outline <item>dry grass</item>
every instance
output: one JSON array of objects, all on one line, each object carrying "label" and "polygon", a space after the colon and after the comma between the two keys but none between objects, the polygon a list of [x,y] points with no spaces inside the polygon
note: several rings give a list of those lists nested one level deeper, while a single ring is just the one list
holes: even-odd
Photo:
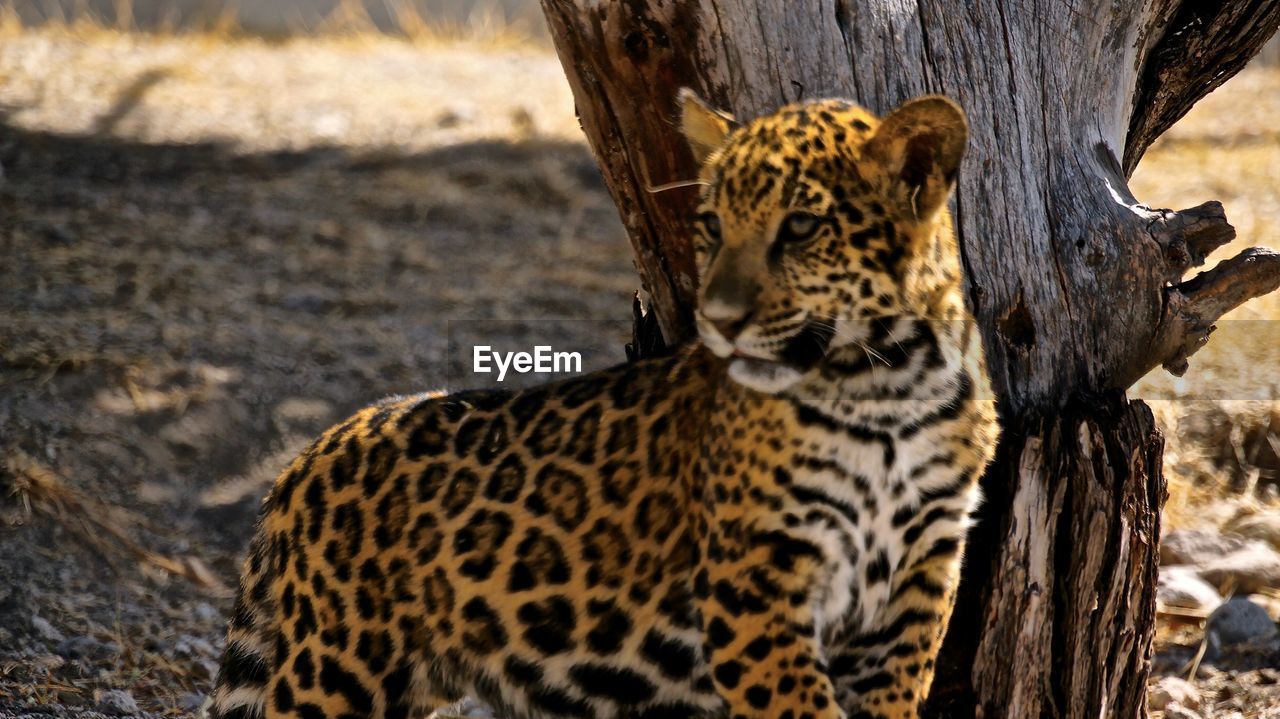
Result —
[{"label": "dry grass", "polygon": [[[1138,383],[1130,394],[1148,399],[1167,432],[1166,471],[1171,491],[1165,514],[1167,526],[1220,525],[1235,514],[1276,502],[1280,469],[1280,360],[1280,297],[1278,293],[1249,302],[1224,318],[1208,345],[1191,358],[1191,368],[1183,378],[1175,378],[1158,369]],[[1280,69],[1251,67],[1204,100],[1149,150],[1130,183],[1137,198],[1154,207],[1185,208],[1211,198],[1221,200],[1239,237],[1211,256],[1210,265],[1250,246],[1280,247],[1280,106]]]},{"label": "dry grass", "polygon": [[[545,33],[525,19],[510,17],[495,0],[461,3],[471,7],[464,17],[453,19],[426,14],[413,0],[378,0],[389,22],[378,23],[361,0],[340,0],[332,10],[317,18],[295,16],[287,21],[286,37],[298,37],[378,41],[390,35],[417,44],[483,43],[497,47],[546,45]],[[181,17],[175,5],[156,22],[143,26],[137,22],[133,0],[112,0],[110,11],[95,11],[88,0],[78,0],[69,12],[58,3],[35,0],[0,0],[0,37],[11,37],[24,32],[54,29],[87,35],[104,32],[137,33],[167,36],[177,34],[222,42],[257,35],[241,25],[238,15],[245,0],[222,0],[220,5],[206,3],[196,12]],[[41,19],[33,23],[33,16]]]},{"label": "dry grass", "polygon": [[111,137],[153,144],[219,142],[246,153],[338,146],[407,155],[437,147],[481,140],[544,139],[581,141],[570,93],[555,57],[535,46],[456,36],[446,42],[414,42],[371,33],[339,33],[335,24],[330,35],[277,41],[247,36],[138,34],[119,32],[94,25],[43,26],[35,30],[5,29],[0,22],[0,117],[16,128],[69,134]]},{"label": "dry grass", "polygon": [[7,475],[3,485],[8,486],[14,495],[20,514],[10,518],[10,522],[19,522],[36,513],[48,517],[79,538],[82,545],[95,553],[106,563],[116,566],[116,557],[122,554],[166,573],[189,580],[219,596],[227,596],[231,592],[200,559],[194,556],[172,557],[154,552],[141,545],[134,537],[131,528],[147,525],[141,517],[122,508],[89,496],[75,488],[56,472],[43,463],[22,451],[10,448],[0,455],[0,476]]}]

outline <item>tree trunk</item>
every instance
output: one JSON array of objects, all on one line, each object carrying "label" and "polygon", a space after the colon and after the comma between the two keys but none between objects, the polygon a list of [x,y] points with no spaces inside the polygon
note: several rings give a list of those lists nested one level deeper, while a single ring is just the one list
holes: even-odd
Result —
[{"label": "tree trunk", "polygon": [[688,337],[696,278],[685,225],[696,192],[677,183],[696,177],[694,163],[677,132],[675,90],[689,85],[717,105],[747,119],[794,100],[843,95],[882,113],[911,96],[938,91],[959,100],[971,117],[972,136],[955,203],[972,309],[982,328],[1006,432],[996,460],[984,480],[986,502],[970,543],[959,603],[930,704],[934,716],[1039,717],[1142,716],[1153,628],[1163,442],[1146,405],[1124,399],[1123,390],[1155,365],[1180,373],[1223,312],[1280,285],[1280,254],[1255,248],[1185,282],[1182,275],[1235,235],[1217,202],[1178,212],[1149,209],[1130,196],[1126,179],[1148,145],[1204,95],[1238,71],[1280,24],[1280,0],[1229,0],[1220,5],[1189,0],[1026,0],[1012,5],[996,2],[808,0],[542,1],[577,102],[581,122],[623,218],[662,334],[673,343]]}]

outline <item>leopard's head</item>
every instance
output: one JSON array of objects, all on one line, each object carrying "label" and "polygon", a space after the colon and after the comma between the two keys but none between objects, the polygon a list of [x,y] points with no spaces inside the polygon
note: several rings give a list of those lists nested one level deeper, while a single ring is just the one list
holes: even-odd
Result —
[{"label": "leopard's head", "polygon": [[939,316],[959,295],[959,262],[946,203],[953,189],[969,131],[964,113],[954,102],[936,95],[908,101],[881,120],[859,106],[837,99],[791,105],[742,125],[685,90],[680,95],[683,132],[701,166],[702,191],[692,230],[700,281],[696,318],[700,340],[716,355],[730,359],[729,377],[758,391],[778,392],[792,385],[834,349],[860,342],[878,319],[898,315]]}]

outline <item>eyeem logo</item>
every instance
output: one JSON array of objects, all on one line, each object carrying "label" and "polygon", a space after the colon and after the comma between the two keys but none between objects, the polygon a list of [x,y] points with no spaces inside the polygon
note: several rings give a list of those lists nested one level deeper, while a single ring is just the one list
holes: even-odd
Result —
[{"label": "eyeem logo", "polygon": [[579,352],[557,352],[547,345],[534,346],[532,353],[526,352],[495,352],[489,345],[478,345],[473,347],[473,372],[479,374],[491,374],[495,365],[497,370],[497,381],[502,382],[510,369],[519,374],[534,373],[580,373],[582,369],[582,358]]}]

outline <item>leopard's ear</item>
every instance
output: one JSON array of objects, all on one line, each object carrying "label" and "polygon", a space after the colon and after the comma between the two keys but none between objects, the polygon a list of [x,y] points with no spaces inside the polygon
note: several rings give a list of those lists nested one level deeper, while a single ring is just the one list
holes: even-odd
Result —
[{"label": "leopard's ear", "polygon": [[953,188],[968,139],[968,123],[964,112],[958,104],[943,96],[931,95],[907,101],[884,118],[864,147],[864,157],[878,164],[892,179],[905,184],[916,216],[922,219],[930,217],[947,201]]},{"label": "leopard's ear", "polygon": [[699,98],[695,92],[688,88],[683,88],[679,91],[678,98],[681,114],[681,129],[697,161],[700,165],[723,144],[724,139],[737,126],[731,115],[713,108]]}]

